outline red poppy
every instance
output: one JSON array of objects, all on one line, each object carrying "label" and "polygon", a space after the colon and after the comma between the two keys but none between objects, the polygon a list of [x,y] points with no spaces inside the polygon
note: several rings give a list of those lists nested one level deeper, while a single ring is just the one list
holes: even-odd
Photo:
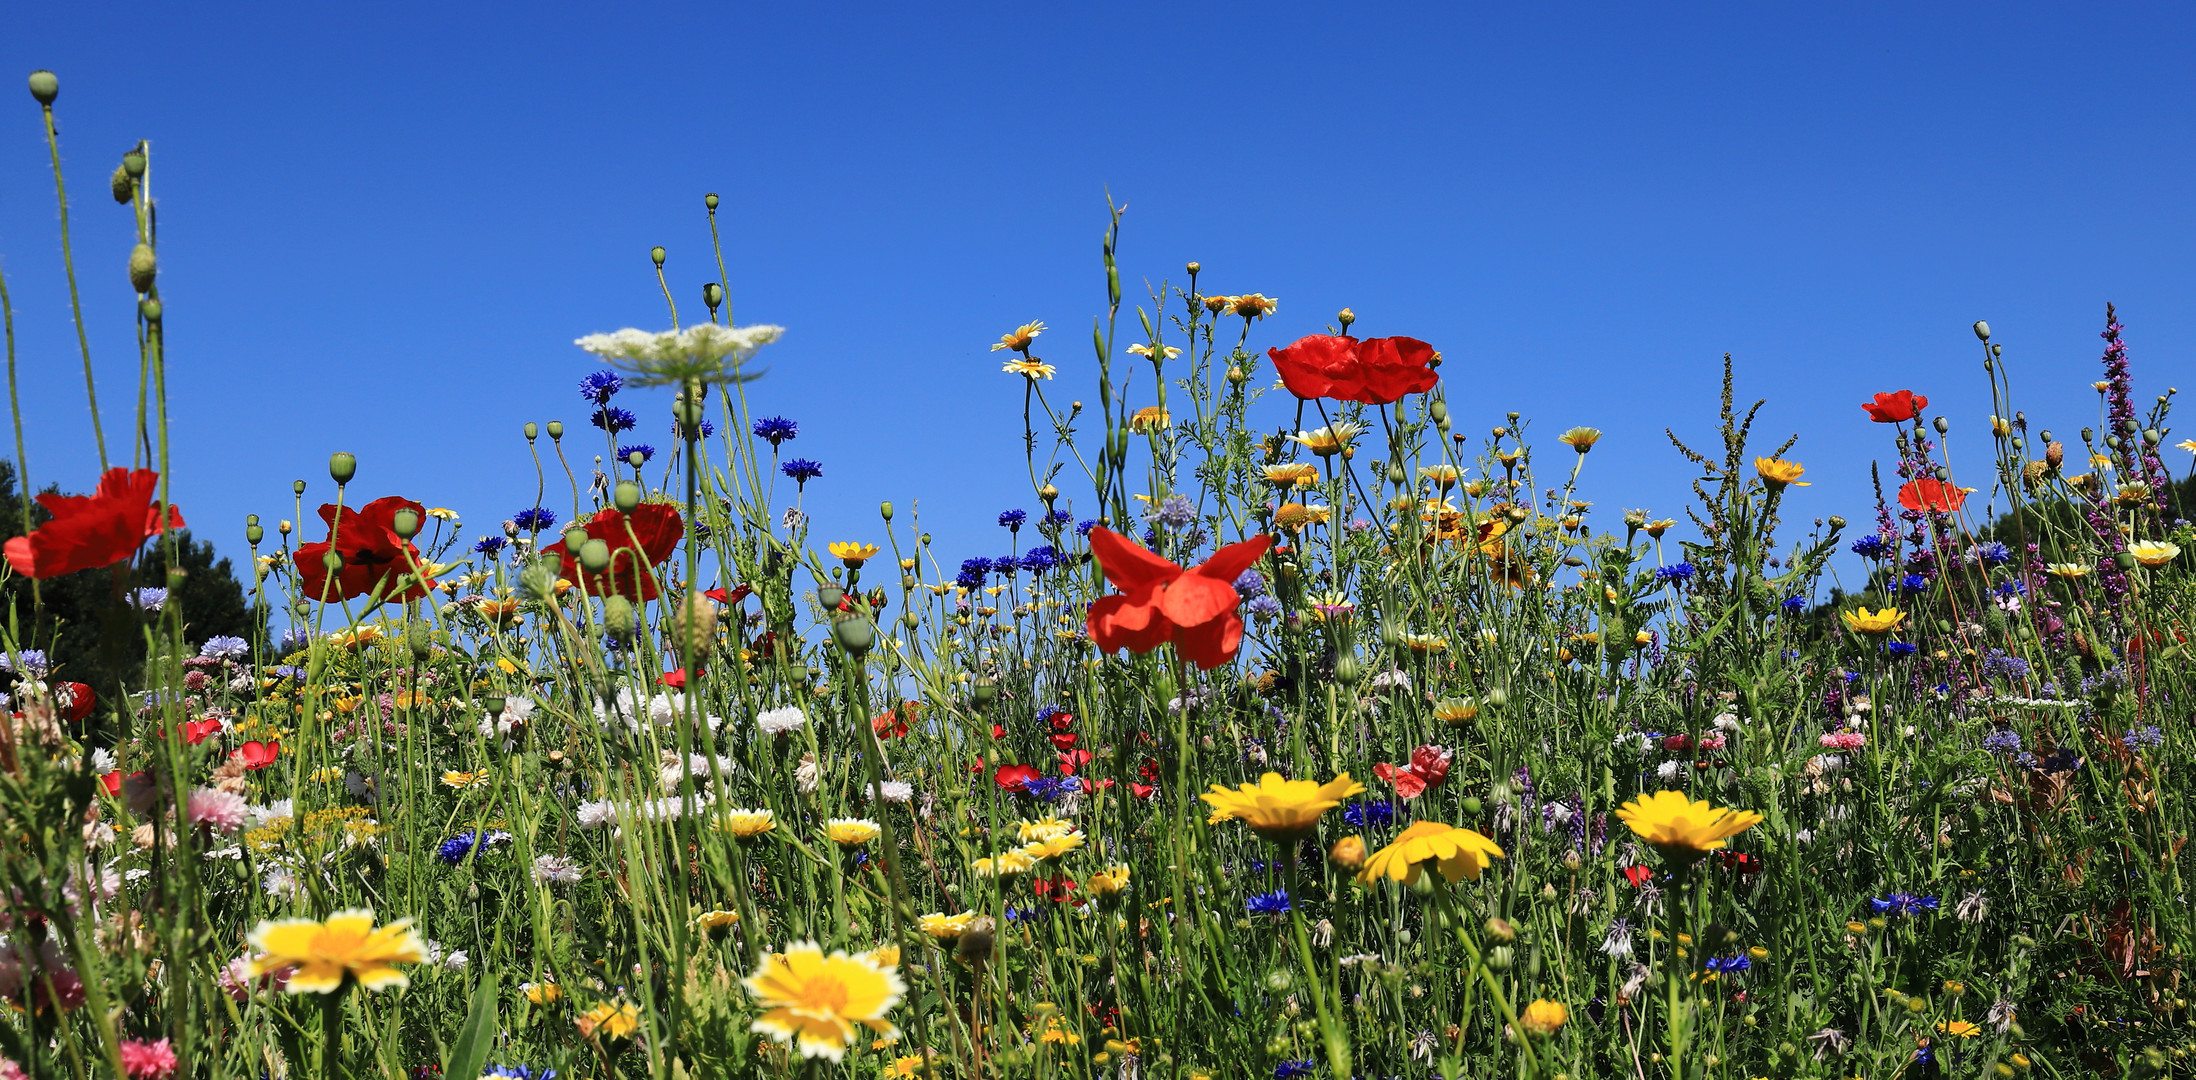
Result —
[{"label": "red poppy", "polygon": [[1064,902],[1070,899],[1074,881],[1071,877],[1063,876],[1049,878],[1039,875],[1032,877],[1031,882],[1034,893],[1039,896],[1057,902]]},{"label": "red poppy", "polygon": [[1150,799],[1158,790],[1155,784],[1132,783],[1128,784],[1132,793],[1140,799]]},{"label": "red poppy", "polygon": [[200,721],[187,721],[183,727],[185,742],[190,745],[198,745],[224,728],[220,719],[208,719]]},{"label": "red poppy", "polygon": [[280,752],[280,741],[263,742],[254,740],[245,742],[232,756],[239,758],[248,770],[259,770],[270,766],[276,762]]},{"label": "red poppy", "polygon": [[1072,714],[1065,712],[1054,713],[1047,721],[1055,731],[1066,731],[1072,726],[1074,719]]},{"label": "red poppy", "polygon": [[994,773],[994,783],[1001,789],[1014,792],[1021,792],[1028,782],[1039,779],[1041,775],[1037,769],[1027,764],[1009,764],[1000,766]]},{"label": "red poppy", "polygon": [[1090,532],[1090,544],[1107,577],[1122,593],[1095,601],[1088,610],[1087,623],[1091,636],[1103,652],[1123,648],[1142,655],[1171,640],[1182,658],[1208,670],[1233,660],[1241,643],[1243,624],[1236,610],[1240,598],[1231,584],[1265,552],[1272,538],[1263,535],[1222,548],[1203,564],[1186,570],[1102,526]]},{"label": "red poppy", "polygon": [[1626,879],[1635,887],[1645,885],[1653,876],[1653,871],[1645,865],[1631,865],[1622,868],[1622,872]]},{"label": "red poppy", "polygon": [[1002,724],[994,723],[991,730],[991,736],[995,741],[1002,738],[1006,735],[1006,730]]},{"label": "red poppy", "polygon": [[123,775],[118,769],[104,774],[100,779],[102,785],[110,796],[118,797],[120,794]]},{"label": "red poppy", "polygon": [[1375,404],[1393,403],[1407,394],[1429,391],[1439,380],[1431,365],[1437,355],[1429,344],[1413,338],[1399,337],[1360,340],[1349,336],[1309,335],[1284,348],[1268,350],[1288,389],[1300,398],[1324,398]]},{"label": "red poppy", "polygon": [[872,719],[872,728],[878,738],[892,738],[906,736],[910,730],[908,721],[914,716],[915,712],[911,702],[903,704],[877,716]]},{"label": "red poppy", "polygon": [[729,591],[720,587],[707,590],[704,595],[709,599],[729,606],[739,604],[752,593],[752,588],[744,583]]},{"label": "red poppy", "polygon": [[688,676],[686,668],[681,668],[662,674],[659,678],[659,684],[672,689],[682,690],[687,686]]},{"label": "red poppy", "polygon": [[1743,874],[1759,873],[1764,867],[1762,860],[1758,857],[1743,853],[1727,851],[1720,851],[1716,853],[1719,864],[1726,869],[1731,869]]},{"label": "red poppy", "polygon": [[[685,528],[675,508],[659,503],[642,503],[628,516],[613,508],[600,511],[583,526],[588,538],[602,540],[610,547],[611,559],[606,571],[586,575],[586,586],[591,595],[618,595],[644,602],[656,599],[660,589],[651,568],[669,559],[677,550]],[[543,551],[560,556],[562,577],[577,582],[582,576],[576,553],[567,550],[562,540]]]},{"label": "red poppy", "polygon": [[1937,513],[1957,513],[1961,508],[1969,491],[1932,477],[1925,477],[1907,483],[1900,488],[1898,496],[1900,504],[1910,510],[1926,510]]},{"label": "red poppy", "polygon": [[[114,468],[105,473],[92,496],[41,494],[35,497],[52,517],[29,536],[9,539],[4,546],[5,557],[18,573],[38,579],[111,565],[134,555],[144,540],[163,531],[154,500],[160,476],[153,470]],[[178,508],[168,506],[168,528],[181,529],[185,524]]]},{"label": "red poppy", "polygon": [[1872,402],[1864,402],[1861,407],[1868,412],[1873,421],[1881,423],[1903,423],[1916,419],[1927,406],[1929,399],[1925,396],[1917,395],[1909,390],[1902,390],[1895,393],[1876,393]]},{"label": "red poppy", "polygon": [[[323,503],[318,512],[329,527],[329,540],[300,545],[294,559],[306,599],[331,602],[374,594],[382,601],[409,601],[424,598],[435,581],[412,578],[415,565],[424,574],[425,562],[417,547],[397,534],[394,522],[396,511],[407,508],[424,520],[426,511],[420,503],[400,496],[385,496],[357,509]],[[341,563],[331,584],[324,560],[331,548],[341,556]]]},{"label": "red poppy", "polygon": [[69,722],[79,722],[85,719],[94,711],[97,701],[96,694],[89,685],[78,682],[68,682],[61,685],[66,693],[66,703],[63,707],[64,718]]},{"label": "red poppy", "polygon": [[1059,753],[1058,771],[1064,776],[1074,776],[1082,765],[1086,764],[1094,757],[1090,751],[1077,749]]},{"label": "red poppy", "polygon": [[1057,750],[1071,750],[1079,740],[1079,736],[1072,732],[1057,732],[1047,737]]},{"label": "red poppy", "polygon": [[1437,787],[1444,783],[1450,770],[1453,752],[1437,745],[1422,745],[1414,750],[1408,764],[1402,767],[1386,763],[1376,764],[1373,769],[1375,775],[1393,784],[1401,798],[1414,799],[1430,787]]}]

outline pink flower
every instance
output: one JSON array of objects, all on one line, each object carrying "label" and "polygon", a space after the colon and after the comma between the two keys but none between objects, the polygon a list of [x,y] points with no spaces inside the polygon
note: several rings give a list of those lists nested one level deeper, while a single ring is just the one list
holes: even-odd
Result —
[{"label": "pink flower", "polygon": [[1865,745],[1866,734],[1858,732],[1838,732],[1822,735],[1818,740],[1820,745],[1825,748],[1848,751],[1861,749]]},{"label": "pink flower", "polygon": [[124,1040],[118,1048],[121,1061],[131,1080],[164,1080],[174,1074],[178,1061],[167,1037],[156,1041]]},{"label": "pink flower", "polygon": [[213,788],[200,788],[192,791],[186,807],[186,818],[190,824],[205,825],[219,832],[234,833],[242,829],[247,819],[248,805],[242,795]]},{"label": "pink flower", "polygon": [[20,1065],[10,1059],[0,1058],[0,1080],[27,1080],[27,1075]]},{"label": "pink flower", "polygon": [[66,964],[57,939],[49,938],[34,946],[20,940],[0,946],[0,998],[20,1008],[42,1011],[56,1001],[63,1010],[73,1010],[85,1004],[85,988],[78,973]]},{"label": "pink flower", "polygon": [[1722,733],[1718,733],[1702,737],[1700,744],[1702,750],[1720,750],[1726,747],[1726,736]]}]

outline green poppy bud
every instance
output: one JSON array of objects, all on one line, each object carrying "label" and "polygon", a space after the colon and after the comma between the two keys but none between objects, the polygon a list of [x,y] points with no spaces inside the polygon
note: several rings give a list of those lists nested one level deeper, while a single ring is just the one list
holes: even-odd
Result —
[{"label": "green poppy bud", "polygon": [[29,90],[34,98],[43,106],[50,106],[58,94],[58,78],[51,70],[39,69],[31,73],[28,79]]},{"label": "green poppy bud", "polygon": [[134,200],[134,184],[132,178],[125,168],[119,165],[110,176],[111,193],[117,204],[127,205]]},{"label": "green poppy bud", "polygon": [[640,485],[631,481],[620,481],[616,486],[613,493],[613,504],[620,513],[631,514],[639,504],[643,493]]},{"label": "green poppy bud", "polygon": [[639,450],[632,450],[625,456],[630,468],[639,469],[646,463],[647,459],[645,455]]},{"label": "green poppy bud", "polygon": [[322,564],[326,573],[332,575],[338,573],[343,565],[343,559],[340,553],[332,547],[322,555]]},{"label": "green poppy bud", "polygon": [[161,322],[164,308],[159,300],[151,298],[147,298],[140,301],[139,306],[140,314],[147,323],[157,324]]},{"label": "green poppy bud", "polygon": [[637,626],[637,614],[631,602],[622,596],[612,596],[604,601],[604,619],[605,627],[612,637],[621,642],[630,643],[634,638]]},{"label": "green poppy bud", "polygon": [[832,632],[835,642],[850,655],[857,657],[865,656],[875,643],[876,631],[873,623],[867,618],[858,614],[852,614],[833,619]]},{"label": "green poppy bud", "polygon": [[338,451],[331,454],[329,461],[329,469],[332,479],[339,485],[346,485],[355,477],[357,465],[355,456],[349,452]]},{"label": "green poppy bud", "polygon": [[601,539],[590,538],[580,546],[578,558],[581,565],[590,573],[600,573],[609,567],[611,559],[609,545]]},{"label": "green poppy bud", "polygon": [[392,527],[399,537],[406,540],[412,539],[419,531],[422,523],[420,514],[409,507],[401,507],[392,514]]},{"label": "green poppy bud", "polygon": [[1448,410],[1444,399],[1436,398],[1428,403],[1428,416],[1437,423],[1445,423],[1448,418]]},{"label": "green poppy bud", "polygon": [[538,425],[534,422],[527,422],[524,426],[523,430],[525,437],[530,443],[537,439],[539,432]]},{"label": "green poppy bud", "polygon": [[407,629],[407,644],[414,659],[420,661],[428,660],[432,651],[432,639],[425,623],[415,622]]},{"label": "green poppy bud", "polygon": [[650,256],[655,266],[660,269],[664,264],[666,257],[666,251],[664,247],[660,246],[654,246],[650,252]]},{"label": "green poppy bud", "polygon": [[123,170],[132,178],[138,178],[143,176],[146,170],[147,160],[145,154],[140,150],[133,150],[124,155],[121,162]]},{"label": "green poppy bud", "polygon": [[135,291],[142,293],[150,291],[157,275],[157,259],[154,251],[149,245],[141,243],[133,246],[128,259],[128,271],[129,279]]},{"label": "green poppy bud", "polygon": [[307,489],[307,481],[300,479],[293,482],[293,493],[301,497]]},{"label": "green poppy bud", "polygon": [[889,522],[893,520],[895,511],[893,504],[889,501],[880,502],[880,515],[883,521]]},{"label": "green poppy bud", "polygon": [[564,430],[563,424],[559,421],[554,420],[547,423],[546,429],[552,440],[560,440]]},{"label": "green poppy bud", "polygon": [[712,281],[707,283],[703,286],[702,293],[705,304],[713,311],[723,303],[723,289],[718,283]]}]

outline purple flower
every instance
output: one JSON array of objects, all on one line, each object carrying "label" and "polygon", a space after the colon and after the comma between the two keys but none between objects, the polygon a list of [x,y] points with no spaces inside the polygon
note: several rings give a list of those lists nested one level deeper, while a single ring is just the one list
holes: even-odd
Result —
[{"label": "purple flower", "polygon": [[962,561],[956,581],[957,584],[972,591],[981,587],[993,568],[992,562],[989,558],[977,557]]},{"label": "purple flower", "polygon": [[752,429],[754,436],[769,441],[774,449],[786,441],[791,441],[797,437],[798,427],[796,422],[780,416],[774,416],[756,420],[753,424]]},{"label": "purple flower", "polygon": [[1656,568],[1655,577],[1658,582],[1682,585],[1695,576],[1696,568],[1689,562],[1680,562],[1670,565]]},{"label": "purple flower", "polygon": [[1940,905],[1939,898],[1932,896],[1925,896],[1904,892],[1895,892],[1884,898],[1871,898],[1869,902],[1872,913],[1879,915],[1908,916],[1937,911]]},{"label": "purple flower", "polygon": [[554,526],[557,516],[554,512],[540,507],[520,511],[512,520],[521,530],[536,531],[547,530]]},{"label": "purple flower", "polygon": [[604,406],[597,409],[591,417],[591,425],[614,434],[631,429],[636,425],[636,419],[630,411],[614,407]]},{"label": "purple flower", "polygon": [[1247,912],[1252,915],[1279,916],[1287,914],[1292,908],[1291,898],[1282,890],[1250,896],[1246,903]]},{"label": "purple flower", "polygon": [[1027,519],[1027,511],[1020,509],[1013,509],[999,514],[997,520],[998,526],[1017,532]]},{"label": "purple flower", "polygon": [[1058,565],[1060,560],[1056,549],[1049,545],[1040,545],[1032,548],[1021,557],[1020,564],[1022,569],[1032,573],[1043,573],[1052,569]]},{"label": "purple flower", "polygon": [[1850,545],[1852,551],[1867,558],[1881,558],[1890,551],[1882,536],[1870,534],[1859,538]]},{"label": "purple flower", "polygon": [[622,389],[622,380],[614,371],[604,370],[587,375],[580,381],[579,389],[583,398],[598,406],[606,405],[610,398]]}]

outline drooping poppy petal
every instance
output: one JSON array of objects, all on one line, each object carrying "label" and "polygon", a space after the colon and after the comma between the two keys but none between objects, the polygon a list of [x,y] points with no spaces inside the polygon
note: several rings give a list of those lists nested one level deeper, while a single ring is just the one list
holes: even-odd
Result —
[{"label": "drooping poppy petal", "polygon": [[[4,555],[19,574],[38,579],[107,566],[133,556],[144,540],[163,531],[155,501],[160,477],[154,470],[116,468],[106,471],[92,496],[38,495],[35,499],[53,516],[28,536],[9,539],[4,546]],[[180,510],[170,505],[167,525],[170,529],[185,527]]]},{"label": "drooping poppy petal", "polygon": [[1894,393],[1876,393],[1872,402],[1864,402],[1861,407],[1868,412],[1872,420],[1879,423],[1903,423],[1913,420],[1926,408],[1929,400],[1926,396],[1918,395],[1909,390],[1902,390]]},{"label": "drooping poppy petal", "polygon": [[1183,568],[1105,527],[1092,528],[1089,537],[1092,552],[1099,562],[1107,580],[1123,594],[1133,594],[1172,579],[1183,572]]}]

